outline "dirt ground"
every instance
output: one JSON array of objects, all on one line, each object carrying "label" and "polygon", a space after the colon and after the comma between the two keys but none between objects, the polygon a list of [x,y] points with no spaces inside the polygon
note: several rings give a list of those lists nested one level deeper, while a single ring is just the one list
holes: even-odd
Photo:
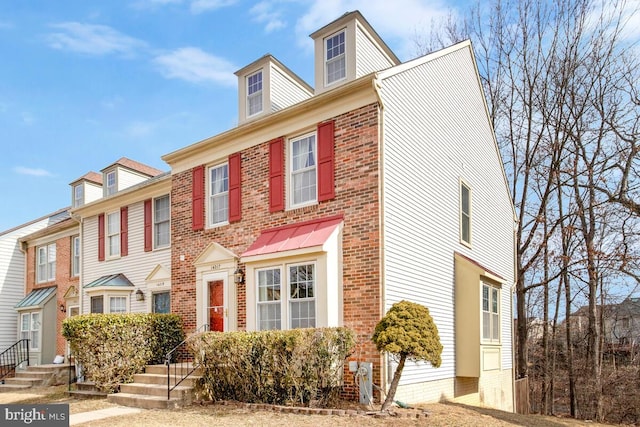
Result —
[{"label": "dirt ground", "polygon": [[[137,414],[114,417],[81,424],[81,426],[126,427],[169,426],[173,427],[218,426],[280,426],[285,425],[290,427],[305,426],[321,427],[344,426],[471,426],[484,427],[507,426],[549,427],[605,426],[597,423],[576,421],[572,419],[534,415],[525,416],[495,410],[448,403],[415,405],[414,409],[393,408],[392,414],[380,415],[374,408],[354,407],[349,415],[322,415],[293,413],[276,410],[272,407],[256,408],[241,404],[214,404],[207,403],[197,403],[187,408],[167,410],[144,410]],[[103,399],[79,399],[67,397],[65,385],[60,387],[36,388],[16,393],[0,393],[0,403],[69,403],[70,413],[74,414],[116,406]]]}]

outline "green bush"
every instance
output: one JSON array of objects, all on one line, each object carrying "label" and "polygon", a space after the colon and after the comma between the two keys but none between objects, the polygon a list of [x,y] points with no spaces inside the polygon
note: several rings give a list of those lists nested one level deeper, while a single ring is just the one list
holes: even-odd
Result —
[{"label": "green bush", "polygon": [[147,364],[163,363],[165,354],[184,339],[181,317],[170,314],[87,314],[64,319],[62,327],[62,333],[69,343],[76,362],[82,366],[85,376],[95,382],[97,388],[106,392],[114,392],[120,383],[133,382],[133,374],[141,372]]},{"label": "green bush", "polygon": [[190,348],[196,361],[203,364],[202,391],[213,400],[233,400],[256,403],[308,405],[313,401],[316,406],[327,406],[339,395],[342,386],[344,363],[355,345],[355,336],[352,330],[344,328],[319,328],[315,329],[299,329],[283,331],[241,332],[206,332],[193,337],[190,341]]}]

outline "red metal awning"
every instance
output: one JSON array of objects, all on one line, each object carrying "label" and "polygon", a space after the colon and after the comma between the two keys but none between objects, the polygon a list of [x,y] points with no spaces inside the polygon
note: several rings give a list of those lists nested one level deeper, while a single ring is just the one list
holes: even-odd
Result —
[{"label": "red metal awning", "polygon": [[343,215],[303,222],[270,229],[262,231],[260,235],[256,240],[241,256],[245,257],[269,254],[323,245],[343,220]]}]

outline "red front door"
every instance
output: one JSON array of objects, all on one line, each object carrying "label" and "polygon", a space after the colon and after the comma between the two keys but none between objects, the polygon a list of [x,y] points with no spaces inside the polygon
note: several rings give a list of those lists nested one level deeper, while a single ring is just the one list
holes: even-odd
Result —
[{"label": "red front door", "polygon": [[209,327],[211,331],[215,331],[224,332],[224,295],[223,288],[224,284],[222,280],[208,282],[209,297],[208,310]]}]

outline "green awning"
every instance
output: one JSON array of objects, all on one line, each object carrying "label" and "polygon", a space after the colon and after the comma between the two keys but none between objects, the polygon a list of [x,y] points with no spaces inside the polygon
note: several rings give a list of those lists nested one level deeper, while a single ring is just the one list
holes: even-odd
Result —
[{"label": "green awning", "polygon": [[43,308],[44,304],[54,295],[55,295],[57,287],[55,286],[44,288],[32,290],[25,298],[18,302],[14,308],[17,310],[22,310],[32,308]]},{"label": "green awning", "polygon": [[126,286],[134,287],[133,283],[128,280],[124,274],[120,273],[119,274],[107,275],[101,277],[89,283],[84,286],[85,289],[89,288],[106,287],[128,287]]}]

